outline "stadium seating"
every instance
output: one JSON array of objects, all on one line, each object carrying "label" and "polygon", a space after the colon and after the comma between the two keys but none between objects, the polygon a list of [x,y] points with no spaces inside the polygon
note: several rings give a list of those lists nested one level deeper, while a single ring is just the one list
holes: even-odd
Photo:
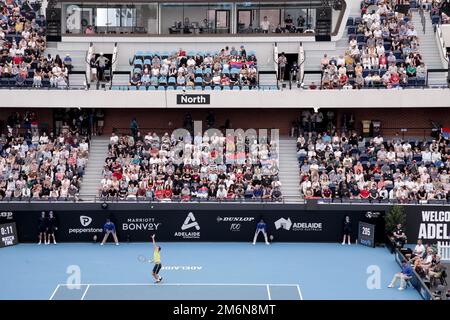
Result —
[{"label": "stadium seating", "polygon": [[2,14],[2,18],[5,23],[3,28],[0,32],[0,37],[5,40],[2,43],[2,50],[9,53],[0,63],[0,86],[9,88],[18,87],[24,88],[37,87],[54,87],[63,88],[67,86],[67,82],[69,63],[68,58],[61,59],[57,54],[54,58],[49,57],[45,58],[43,54],[46,47],[45,23],[45,19],[38,14],[38,3],[31,4],[23,1],[16,1],[7,3],[1,2]]},{"label": "stadium seating", "polygon": [[[394,8],[384,2],[376,3],[372,1],[362,1],[361,6],[361,17],[347,20],[347,29],[349,36],[349,48],[342,56],[329,58],[325,55],[321,62],[323,73],[321,89],[345,88],[362,88],[381,87],[390,88],[424,86],[427,70],[419,50],[419,44],[417,33],[409,17],[397,14]],[[379,9],[375,12],[368,12],[368,8],[376,5]]]},{"label": "stadium seating", "polygon": [[8,133],[0,137],[0,200],[63,200],[76,199],[89,154],[89,141],[80,131],[78,122],[74,121],[71,126],[64,124],[60,129],[59,135],[47,134],[45,130],[40,130],[35,112],[26,112],[23,116],[18,113],[12,114],[8,119]]},{"label": "stadium seating", "polygon": [[137,51],[134,57],[133,70],[135,78],[130,84],[137,86],[143,82],[141,78],[143,74],[151,74],[150,84],[163,86],[180,87],[187,89],[203,90],[204,87],[214,87],[214,90],[227,89],[227,87],[233,86],[233,90],[240,90],[242,86],[247,90],[257,87],[257,61],[255,51],[246,52],[243,46],[238,50],[227,47],[216,53],[204,52],[185,52],[181,50],[177,52],[167,53],[162,55],[157,52],[147,52]]},{"label": "stadium seating", "polygon": [[[103,199],[135,200],[142,199],[160,201],[201,201],[210,200],[225,201],[229,200],[248,201],[276,201],[281,200],[280,184],[278,178],[278,155],[276,151],[276,145],[258,145],[256,141],[247,144],[248,152],[230,152],[242,137],[234,137],[220,138],[216,135],[208,136],[208,134],[195,136],[193,142],[190,135],[178,141],[166,133],[160,137],[154,133],[149,132],[145,137],[140,136],[124,135],[119,136],[113,133],[110,140],[109,153],[105,161],[104,170],[99,195]],[[176,152],[180,146],[183,151],[183,158],[179,160]],[[223,149],[223,153],[218,152]]]},{"label": "stadium seating", "polygon": [[300,169],[300,189],[304,198],[322,198],[336,200],[341,199],[371,201],[396,201],[400,203],[411,203],[423,200],[449,200],[450,182],[449,168],[450,160],[448,156],[448,142],[441,136],[439,140],[427,141],[411,141],[397,137],[387,140],[380,136],[370,139],[353,134],[351,136],[313,132],[311,136],[301,134],[297,140],[297,153]]}]

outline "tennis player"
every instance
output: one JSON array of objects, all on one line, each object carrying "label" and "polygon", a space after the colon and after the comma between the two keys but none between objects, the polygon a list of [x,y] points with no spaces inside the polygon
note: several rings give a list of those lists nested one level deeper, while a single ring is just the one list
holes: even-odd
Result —
[{"label": "tennis player", "polygon": [[152,239],[154,248],[153,259],[154,265],[152,273],[152,275],[155,279],[155,283],[160,283],[162,280],[163,279],[159,274],[160,271],[162,266],[160,256],[161,247],[157,245],[156,246],[155,235],[154,233],[152,236]]}]

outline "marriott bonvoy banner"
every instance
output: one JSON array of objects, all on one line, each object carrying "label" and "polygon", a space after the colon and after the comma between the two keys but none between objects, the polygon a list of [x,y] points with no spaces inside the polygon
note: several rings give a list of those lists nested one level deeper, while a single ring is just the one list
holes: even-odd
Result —
[{"label": "marriott bonvoy banner", "polygon": [[433,244],[443,240],[450,240],[450,206],[438,206],[434,207],[430,206],[415,206],[413,207],[406,207],[407,217],[406,233],[408,238],[408,243],[413,243],[418,239],[422,239],[427,243]]}]

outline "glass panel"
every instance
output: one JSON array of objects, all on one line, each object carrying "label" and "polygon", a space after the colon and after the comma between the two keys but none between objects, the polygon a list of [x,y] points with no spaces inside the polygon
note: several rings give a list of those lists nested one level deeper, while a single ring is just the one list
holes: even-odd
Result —
[{"label": "glass panel", "polygon": [[238,22],[237,29],[238,33],[246,33],[251,28],[253,23],[252,18],[252,11],[250,10],[238,10]]},{"label": "glass panel", "polygon": [[273,31],[277,26],[281,26],[280,23],[280,9],[261,9],[260,12],[260,28],[262,25],[262,21],[264,21],[264,17],[267,17],[266,21],[268,21],[270,27],[269,28],[270,31]]},{"label": "glass panel", "polygon": [[200,3],[200,4],[187,3],[183,4],[177,3],[161,3],[161,34],[186,34],[209,33],[216,32],[218,27],[221,32],[229,32],[230,28],[230,13],[223,12],[216,15],[217,9],[226,8],[231,8],[231,4]]},{"label": "glass panel", "polygon": [[[81,4],[65,4],[63,12],[63,33],[76,34],[80,34],[85,32],[88,27],[93,25],[93,8],[86,8]],[[92,27],[88,28],[93,31]]]},{"label": "glass panel", "polygon": [[152,3],[150,4],[135,4],[136,11],[135,16],[135,28],[134,32],[137,33],[158,34],[158,3]]},{"label": "glass panel", "polygon": [[229,11],[223,10],[216,10],[216,32],[219,33],[228,33],[229,31]]}]

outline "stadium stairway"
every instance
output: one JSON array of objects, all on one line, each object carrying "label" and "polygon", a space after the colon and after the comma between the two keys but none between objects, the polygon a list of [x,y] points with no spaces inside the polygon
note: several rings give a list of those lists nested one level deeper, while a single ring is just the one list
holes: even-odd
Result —
[{"label": "stadium stairway", "polygon": [[58,43],[56,42],[48,42],[47,45],[46,49],[44,53],[46,57],[49,53],[53,58],[55,58],[57,54],[58,54],[63,61],[67,53],[68,54],[69,54],[72,59],[73,70],[76,71],[84,71],[85,69],[86,61],[86,50],[71,50],[73,51],[59,50],[58,47]]},{"label": "stadium stairway", "polygon": [[86,76],[83,72],[82,74],[76,73],[73,73],[69,74],[69,81],[70,87],[83,88],[86,86]]},{"label": "stadium stairway", "polygon": [[[440,49],[437,42],[436,37],[429,13],[427,12],[424,13],[425,21],[425,33],[423,32],[423,28],[420,15],[418,11],[414,11],[412,20],[416,30],[419,38],[420,48],[420,52],[423,58],[424,62],[428,69],[440,69],[447,68],[444,64],[439,51]],[[437,73],[433,72],[430,72],[428,81],[429,85],[446,85],[446,72],[441,72]]]},{"label": "stadium stairway", "polygon": [[313,82],[317,85],[319,85],[321,81],[321,74],[308,74],[307,71],[320,71],[320,62],[324,55],[326,53],[329,58],[334,57],[339,57],[340,55],[344,55],[349,46],[349,41],[348,37],[347,28],[346,28],[341,39],[335,42],[335,50],[328,50],[324,51],[322,50],[307,50],[305,53],[305,70],[306,72],[304,76],[303,83],[308,86]]},{"label": "stadium stairway", "polygon": [[98,190],[102,177],[104,163],[108,152],[109,138],[108,136],[94,136],[91,141],[90,148],[89,157],[79,194],[82,200],[89,200],[98,195]]},{"label": "stadium stairway", "polygon": [[281,191],[283,195],[285,202],[289,203],[298,202],[301,200],[300,188],[299,187],[300,180],[298,160],[296,154],[296,141],[294,138],[286,137],[280,137],[279,152],[279,177],[281,184]]},{"label": "stadium stairway", "polygon": [[112,85],[115,86],[128,86],[130,81],[130,75],[128,74],[114,74],[113,76]]}]

